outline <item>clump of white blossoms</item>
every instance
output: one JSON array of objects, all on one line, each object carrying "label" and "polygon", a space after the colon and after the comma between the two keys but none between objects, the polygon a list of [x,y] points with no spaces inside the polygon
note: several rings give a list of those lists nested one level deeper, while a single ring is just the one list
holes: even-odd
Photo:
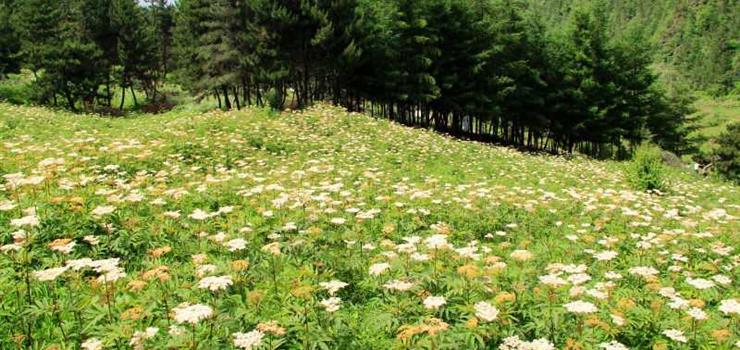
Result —
[{"label": "clump of white blossoms", "polygon": [[97,278],[97,281],[103,283],[111,283],[116,281],[126,276],[125,271],[121,268],[116,266],[106,270],[103,270],[102,274]]},{"label": "clump of white blossoms", "polygon": [[612,314],[610,316],[613,323],[618,326],[623,326],[626,322],[626,320],[622,317],[618,315]]},{"label": "clump of white blossoms", "polygon": [[556,274],[546,274],[548,275],[539,276],[539,281],[544,284],[556,288],[560,286],[567,285],[568,283],[567,281],[560,277]]},{"label": "clump of white blossoms", "polygon": [[375,276],[379,275],[386,271],[386,270],[390,269],[390,264],[386,263],[377,263],[372,265],[371,265],[369,269],[369,274]]},{"label": "clump of white blossoms", "polygon": [[319,285],[326,290],[332,296],[341,289],[347,286],[348,284],[344,282],[337,280],[332,280],[328,282],[320,282]]},{"label": "clump of white blossoms", "polygon": [[450,247],[450,245],[447,241],[447,236],[442,234],[436,234],[431,236],[424,239],[425,246],[429,249],[446,249]]},{"label": "clump of white blossoms", "polygon": [[28,215],[18,219],[12,219],[10,223],[12,225],[10,226],[18,227],[25,226],[34,227],[39,225],[40,221],[36,215],[32,214],[33,215]]},{"label": "clump of white blossoms", "polygon": [[612,342],[598,344],[600,349],[601,348],[607,350],[628,350],[630,349],[626,346],[616,341],[610,341]]},{"label": "clump of white blossoms", "polygon": [[716,276],[712,276],[712,278],[713,280],[721,285],[728,285],[732,283],[732,279],[724,275],[714,275]]},{"label": "clump of white blossoms", "polygon": [[669,329],[664,331],[663,332],[664,335],[672,340],[683,343],[685,343],[688,341],[683,332],[683,331],[673,329]]},{"label": "clump of white blossoms", "polygon": [[335,217],[337,218],[333,218],[329,221],[333,224],[338,225],[343,225],[346,221],[346,219],[339,217]]},{"label": "clump of white blossoms", "polygon": [[194,220],[196,220],[200,221],[205,220],[216,215],[212,214],[211,214],[201,209],[195,209],[188,217]]},{"label": "clump of white blossoms", "polygon": [[208,289],[215,292],[215,291],[224,290],[228,288],[229,286],[233,285],[233,279],[229,276],[213,276],[211,277],[206,277],[200,280],[198,284],[198,288],[203,289]]},{"label": "clump of white blossoms", "polygon": [[737,299],[729,299],[725,300],[720,301],[719,310],[720,311],[726,315],[735,314],[740,314],[740,302],[737,301]]},{"label": "clump of white blossoms", "polygon": [[99,217],[113,213],[115,211],[116,207],[112,206],[97,206],[91,213],[94,217]]},{"label": "clump of white blossoms", "polygon": [[522,340],[520,340],[518,336],[512,336],[503,339],[503,342],[499,345],[498,350],[555,350],[554,344],[544,338],[536,339],[530,342]]},{"label": "clump of white blossoms", "polygon": [[280,244],[279,242],[275,242],[264,245],[261,249],[263,252],[268,253],[274,256],[279,256],[281,255]]},{"label": "clump of white blossoms", "polygon": [[652,267],[644,266],[639,266],[631,268],[630,267],[629,272],[632,274],[637,275],[644,278],[648,278],[656,275],[660,272],[659,271]]},{"label": "clump of white blossoms", "polygon": [[701,278],[694,279],[690,278],[686,278],[686,283],[687,283],[693,287],[700,290],[712,288],[716,285],[713,281]]},{"label": "clump of white blossoms", "polygon": [[84,241],[89,243],[91,245],[97,245],[101,242],[100,241],[99,237],[92,235],[87,235],[83,237],[83,239]]},{"label": "clump of white blossoms", "polygon": [[530,260],[533,258],[533,254],[527,250],[514,250],[510,255],[511,258],[517,261],[521,261],[522,262]]},{"label": "clump of white blossoms", "polygon": [[71,241],[64,243],[60,243],[58,244],[56,243],[64,240],[57,240],[57,241],[50,243],[49,246],[51,250],[60,252],[64,254],[71,254],[74,248],[77,244],[75,241]]},{"label": "clump of white blossoms", "polygon": [[247,244],[247,241],[243,239],[239,238],[235,239],[233,239],[228,241],[224,243],[224,246],[228,248],[229,251],[233,252],[245,249]]},{"label": "clump of white blossoms", "polygon": [[213,311],[211,307],[202,304],[198,304],[192,305],[186,302],[179,305],[173,309],[174,319],[177,323],[186,323],[195,324],[202,320],[209,318],[213,315]]},{"label": "clump of white blossoms", "polygon": [[597,312],[598,308],[592,303],[578,300],[564,305],[565,309],[569,312],[579,314],[585,314]]},{"label": "clump of white blossoms", "polygon": [[136,331],[130,340],[129,345],[133,347],[136,350],[143,350],[145,341],[155,336],[159,332],[159,328],[155,327],[149,327],[144,331]]},{"label": "clump of white blossoms", "polygon": [[103,342],[100,340],[96,338],[89,338],[80,345],[81,348],[85,350],[102,350],[103,348]]},{"label": "clump of white blossoms", "polygon": [[694,307],[687,311],[687,312],[690,317],[696,320],[703,320],[707,319],[707,314],[702,310],[698,308]]},{"label": "clump of white blossoms", "polygon": [[383,285],[384,288],[393,291],[402,291],[400,292],[406,291],[414,287],[416,285],[412,282],[399,280],[390,280]]},{"label": "clump of white blossoms", "polygon": [[485,322],[490,322],[496,320],[499,313],[499,311],[496,307],[485,301],[480,301],[482,302],[477,302],[474,306],[476,317],[477,317]]},{"label": "clump of white blossoms", "polygon": [[264,334],[258,330],[255,330],[245,333],[238,332],[233,334],[234,340],[233,342],[235,347],[243,349],[250,350],[261,345]]},{"label": "clump of white blossoms", "polygon": [[341,299],[337,297],[330,297],[330,298],[322,300],[320,303],[323,308],[328,312],[332,313],[340,309],[341,303]]},{"label": "clump of white blossoms", "polygon": [[68,267],[61,267],[57,268],[52,268],[33,272],[33,276],[40,281],[53,281],[61,275],[66,271],[67,271]]},{"label": "clump of white blossoms", "polygon": [[212,264],[203,264],[205,265],[201,265],[196,268],[196,276],[201,277],[205,276],[216,271],[217,270],[217,266]]},{"label": "clump of white blossoms", "polygon": [[599,261],[609,261],[617,257],[618,253],[614,251],[603,251],[593,254],[594,258]]},{"label": "clump of white blossoms", "polygon": [[444,297],[440,296],[428,296],[423,300],[423,304],[426,309],[437,309],[442,306],[446,304],[446,300]]},{"label": "clump of white blossoms", "polygon": [[588,274],[582,273],[578,273],[576,274],[570,275],[567,280],[572,284],[577,286],[589,281],[592,279]]}]

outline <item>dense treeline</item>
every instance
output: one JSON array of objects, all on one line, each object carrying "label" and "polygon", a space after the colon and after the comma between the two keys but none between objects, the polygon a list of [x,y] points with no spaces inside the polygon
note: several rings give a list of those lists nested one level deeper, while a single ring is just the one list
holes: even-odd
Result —
[{"label": "dense treeline", "polygon": [[165,0],[148,0],[148,6],[143,7],[134,0],[0,0],[0,28],[5,28],[0,34],[0,42],[16,43],[12,50],[0,53],[0,75],[18,71],[22,65],[32,71],[35,78],[35,100],[43,104],[64,105],[73,111],[82,108],[89,110],[103,106],[112,107],[114,87],[122,94],[120,100],[122,109],[127,89],[133,92],[134,86],[144,91],[150,100],[156,100],[158,87],[166,77],[170,53],[172,18],[174,8]]},{"label": "dense treeline", "polygon": [[0,0],[4,4],[0,25],[13,28],[2,35],[16,35],[21,44],[16,54],[3,52],[3,73],[18,68],[17,58],[38,76],[39,99],[47,103],[66,104],[70,109],[112,106],[113,90],[121,94],[121,108],[127,90],[144,89],[149,100],[158,100],[158,88],[168,76],[199,97],[214,97],[223,109],[238,108],[249,104],[302,107],[317,101],[329,101],[409,125],[427,127],[455,135],[556,152],[577,150],[597,156],[625,155],[627,147],[650,137],[665,148],[681,153],[686,150],[687,101],[679,96],[669,96],[660,89],[650,68],[653,53],[638,34],[611,38],[608,29],[610,23],[602,2],[574,10],[563,28],[548,31],[523,0],[180,0],[175,7],[162,0],[141,6],[134,0],[23,0]]}]

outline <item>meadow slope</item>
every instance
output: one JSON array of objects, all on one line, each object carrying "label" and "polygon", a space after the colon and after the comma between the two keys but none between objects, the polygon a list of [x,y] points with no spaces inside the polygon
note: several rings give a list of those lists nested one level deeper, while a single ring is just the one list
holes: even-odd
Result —
[{"label": "meadow slope", "polygon": [[0,105],[0,349],[30,346],[36,349],[180,348],[217,349],[562,349],[731,349],[739,346],[738,264],[740,197],[736,186],[670,171],[670,193],[654,195],[631,190],[625,180],[623,163],[520,153],[510,149],[454,139],[322,105],[300,112],[271,113],[258,108],[235,112],[181,113],[114,119],[74,115],[46,109]]}]

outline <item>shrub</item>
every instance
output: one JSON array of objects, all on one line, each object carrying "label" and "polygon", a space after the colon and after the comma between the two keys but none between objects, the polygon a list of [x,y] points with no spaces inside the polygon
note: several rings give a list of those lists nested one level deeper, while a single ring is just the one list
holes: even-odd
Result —
[{"label": "shrub", "polygon": [[267,102],[270,108],[278,111],[283,109],[284,101],[282,92],[279,89],[271,88],[266,95]]},{"label": "shrub", "polygon": [[664,191],[666,185],[663,177],[664,169],[662,161],[662,152],[660,148],[652,144],[647,143],[643,143],[636,150],[631,164],[628,170],[628,180],[636,189],[644,191]]},{"label": "shrub", "polygon": [[716,171],[723,177],[731,181],[740,182],[740,121],[727,126],[727,130],[720,135],[716,141],[719,147],[714,151],[713,156]]},{"label": "shrub", "polygon": [[0,101],[21,105],[23,104],[27,104],[30,102],[32,94],[29,87],[25,85],[17,83],[14,81],[5,80],[7,81],[0,81]]}]

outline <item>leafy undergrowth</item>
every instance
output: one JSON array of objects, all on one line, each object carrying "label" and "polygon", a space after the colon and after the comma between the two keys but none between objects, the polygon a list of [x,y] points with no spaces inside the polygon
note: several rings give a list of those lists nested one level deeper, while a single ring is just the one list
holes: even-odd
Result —
[{"label": "leafy undergrowth", "polygon": [[0,103],[0,348],[77,349],[125,348],[272,349],[601,349],[731,349],[738,343],[738,192],[732,185],[667,173],[670,190],[660,195],[633,191],[624,176],[625,164],[519,153],[509,149],[456,140],[325,106],[277,115],[257,109],[226,113],[172,112],[156,116],[104,119]]}]

